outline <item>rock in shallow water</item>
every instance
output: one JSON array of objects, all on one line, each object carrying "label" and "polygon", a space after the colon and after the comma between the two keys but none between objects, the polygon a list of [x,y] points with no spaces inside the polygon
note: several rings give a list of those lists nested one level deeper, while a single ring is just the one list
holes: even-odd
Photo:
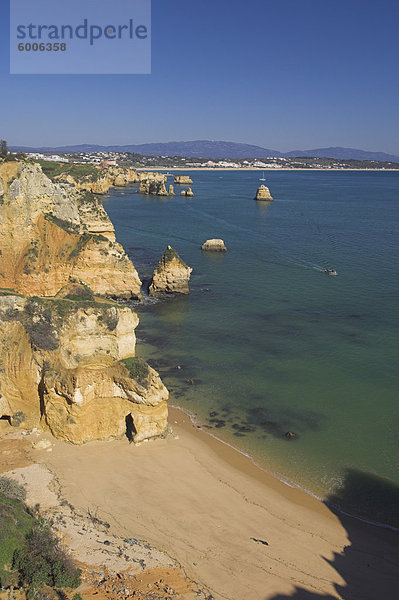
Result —
[{"label": "rock in shallow water", "polygon": [[188,284],[192,270],[180,257],[178,253],[169,245],[166,249],[154,272],[149,288],[149,295],[154,296],[160,294],[170,293],[189,294],[190,292]]},{"label": "rock in shallow water", "polygon": [[202,251],[226,252],[227,248],[223,240],[221,239],[210,239],[203,243],[201,247]]},{"label": "rock in shallow water", "polygon": [[273,197],[271,195],[268,187],[264,185],[261,185],[258,189],[256,195],[255,200],[260,201],[273,201]]}]

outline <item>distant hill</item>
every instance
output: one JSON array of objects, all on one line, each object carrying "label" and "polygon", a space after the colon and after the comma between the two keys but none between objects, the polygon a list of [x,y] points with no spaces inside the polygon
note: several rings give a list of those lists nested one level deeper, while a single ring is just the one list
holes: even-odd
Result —
[{"label": "distant hill", "polygon": [[259,146],[233,142],[217,141],[199,140],[197,141],[157,143],[151,143],[136,145],[112,146],[102,146],[86,144],[57,147],[44,147],[40,148],[22,147],[11,147],[11,150],[19,150],[27,152],[48,152],[59,153],[82,152],[129,152],[136,153],[148,156],[182,156],[202,158],[262,158],[274,156],[282,156],[281,152],[264,148]]},{"label": "distant hill", "polygon": [[327,148],[322,148],[307,150],[306,151],[300,150],[292,151],[284,154],[283,157],[311,157],[344,159],[367,160],[372,160],[386,162],[399,162],[399,156],[389,154],[382,152],[363,151],[358,149],[339,147],[329,147]]},{"label": "distant hill", "polygon": [[54,153],[59,154],[81,152],[128,152],[140,154],[147,156],[182,156],[194,158],[203,158],[216,159],[225,158],[234,159],[280,157],[311,157],[345,159],[386,161],[391,162],[399,162],[399,156],[392,155],[382,152],[373,152],[356,149],[339,147],[332,147],[307,150],[297,150],[285,153],[255,145],[222,141],[199,140],[195,141],[158,143],[150,143],[137,145],[105,146],[86,144],[55,147],[34,147],[10,146],[11,151]]}]

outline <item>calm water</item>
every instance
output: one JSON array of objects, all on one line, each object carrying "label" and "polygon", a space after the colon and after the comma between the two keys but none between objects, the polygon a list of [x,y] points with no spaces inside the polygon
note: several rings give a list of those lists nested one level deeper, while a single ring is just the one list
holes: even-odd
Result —
[{"label": "calm water", "polygon": [[[195,199],[176,197],[169,199],[140,196],[132,190],[113,190],[104,204],[116,228],[117,236],[131,257],[142,279],[148,278],[168,243],[172,245],[192,268],[191,296],[147,304],[140,309],[139,353],[159,370],[171,393],[171,402],[190,410],[213,433],[250,454],[268,470],[323,497],[334,498],[351,510],[374,520],[399,525],[396,503],[398,497],[399,404],[398,399],[399,173],[333,172],[267,172],[267,183],[276,201],[268,206],[252,201],[261,176],[255,172],[193,172]],[[200,252],[200,244],[212,237],[223,238],[229,250],[224,256]],[[322,270],[330,265],[338,269],[339,277],[327,277]],[[296,440],[286,440],[285,432],[295,432]]]}]

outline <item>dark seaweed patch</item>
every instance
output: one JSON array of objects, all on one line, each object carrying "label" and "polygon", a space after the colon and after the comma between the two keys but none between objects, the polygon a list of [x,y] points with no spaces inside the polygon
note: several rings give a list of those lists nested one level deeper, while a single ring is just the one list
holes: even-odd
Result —
[{"label": "dark seaweed patch", "polygon": [[209,423],[211,423],[217,428],[225,427],[226,423],[223,419],[214,418],[211,418],[210,420],[209,418]]},{"label": "dark seaweed patch", "polygon": [[156,358],[158,359],[149,359],[148,361],[151,366],[155,369],[157,370],[170,368],[170,363],[168,360],[160,358]]},{"label": "dark seaweed patch", "polygon": [[257,406],[250,409],[246,412],[246,421],[249,425],[258,426],[265,432],[280,438],[288,431],[302,432],[316,430],[320,428],[322,421],[324,417],[320,414],[313,411],[306,410],[302,411],[286,408],[281,408],[281,413],[275,409],[269,410],[266,408]]}]

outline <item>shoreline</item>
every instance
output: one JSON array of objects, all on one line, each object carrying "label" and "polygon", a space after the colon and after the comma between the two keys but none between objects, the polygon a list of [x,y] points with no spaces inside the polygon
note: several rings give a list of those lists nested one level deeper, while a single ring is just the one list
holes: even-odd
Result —
[{"label": "shoreline", "polygon": [[195,426],[188,415],[178,408],[170,407],[170,422],[174,432],[165,438],[132,446],[125,439],[90,443],[79,446],[56,440],[48,434],[41,434],[42,438],[51,440],[52,452],[30,450],[31,459],[44,465],[55,476],[63,497],[81,513],[90,512],[110,524],[109,534],[123,538],[137,538],[175,559],[190,579],[208,588],[216,600],[281,600],[317,592],[338,599],[342,598],[340,590],[348,586],[353,597],[372,600],[378,597],[394,597],[399,561],[398,532],[373,526],[338,513],[321,501],[299,488],[291,487],[260,468],[249,457]]},{"label": "shoreline", "polygon": [[[177,411],[188,417],[194,430],[194,434],[201,432],[203,434],[214,440],[218,444],[225,446],[233,452],[240,455],[253,466],[256,471],[251,471],[253,476],[262,480],[261,473],[265,474],[265,481],[274,480],[289,488],[300,492],[327,506],[329,509],[337,511],[347,518],[354,519],[366,525],[388,530],[399,534],[399,528],[386,523],[371,520],[361,516],[347,512],[343,507],[331,504],[329,500],[320,496],[308,489],[295,482],[283,478],[259,464],[253,456],[219,437],[202,426],[199,419],[195,414],[180,406],[169,404],[169,411]],[[241,465],[244,468],[244,460]],[[244,469],[247,473],[249,469]]]}]

